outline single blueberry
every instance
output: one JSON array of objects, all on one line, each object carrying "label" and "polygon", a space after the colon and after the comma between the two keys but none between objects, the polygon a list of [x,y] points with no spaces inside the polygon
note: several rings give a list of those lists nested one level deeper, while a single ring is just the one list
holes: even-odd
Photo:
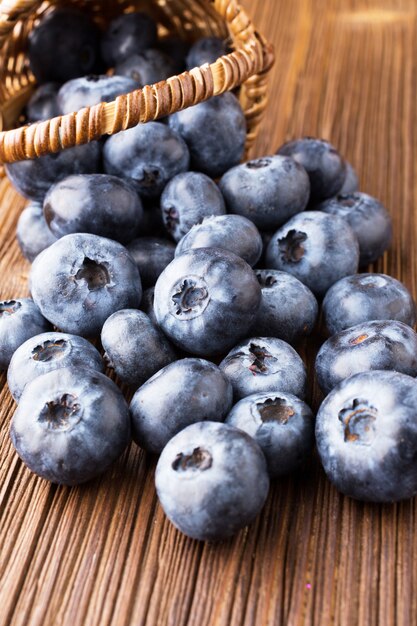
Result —
[{"label": "single blueberry", "polygon": [[310,137],[306,137],[285,143],[277,150],[277,154],[291,157],[301,164],[307,170],[310,180],[311,190],[310,201],[317,202],[333,196],[339,192],[344,183],[346,175],[346,167],[345,162],[339,153],[328,141]]},{"label": "single blueberry", "polygon": [[131,438],[128,408],[122,394],[113,381],[102,374],[83,368],[69,367],[43,374],[28,384],[22,396],[21,401],[12,419],[10,434],[12,442],[18,454],[28,468],[39,476],[54,483],[69,485],[74,485],[85,482],[104,472],[125,450]]},{"label": "single blueberry", "polygon": [[51,325],[42,315],[32,299],[28,298],[20,298],[16,299],[6,300],[0,302],[0,370],[4,370],[8,368],[11,359],[17,348],[30,338],[51,329]]},{"label": "single blueberry", "polygon": [[235,401],[257,392],[281,391],[290,393],[302,399],[305,397],[307,380],[306,369],[300,356],[290,345],[279,339],[271,337],[255,337],[245,340],[234,347],[223,360],[219,366],[231,382],[233,389]]},{"label": "single blueberry", "polygon": [[79,233],[66,236],[58,240],[34,259],[30,275],[30,287],[33,299],[46,319],[65,332],[88,336],[95,336],[99,334],[106,319],[117,310],[139,307],[142,291],[140,277],[136,264],[124,246],[112,240],[90,234]]},{"label": "single blueberry", "polygon": [[220,191],[216,184],[207,175],[197,172],[184,172],[172,178],[163,191],[161,198],[161,205],[162,217],[166,228],[175,241],[179,241],[195,224],[199,224],[204,218],[213,215],[224,215],[226,211],[224,200]]},{"label": "single blueberry", "polygon": [[255,318],[260,304],[261,290],[255,274],[251,268],[244,260],[230,252],[215,248],[203,248],[189,251],[175,258],[160,275],[155,286],[154,303],[155,314],[159,325],[168,337],[179,347],[198,356],[214,355],[228,350],[247,333]]},{"label": "single blueberry", "polygon": [[298,162],[291,158],[283,156],[275,155],[260,158],[235,166],[224,174],[219,183],[220,188],[224,196],[229,211],[243,216],[254,222],[258,228],[266,230],[276,229],[294,215],[304,210],[308,203],[310,192],[310,182],[306,171]]},{"label": "single blueberry", "polygon": [[400,321],[413,327],[416,321],[416,306],[410,293],[401,282],[390,276],[383,274],[364,273],[345,277],[334,284],[327,293],[323,301],[323,316],[328,331],[331,335],[357,324],[375,320],[384,320],[388,319]]},{"label": "single blueberry", "polygon": [[133,240],[127,247],[138,268],[141,278],[143,287],[153,286],[161,273],[169,263],[173,260],[175,252],[175,244],[167,239],[152,237],[143,237]]},{"label": "single blueberry", "polygon": [[238,99],[232,93],[228,92],[173,114],[169,117],[169,126],[180,134],[187,143],[190,153],[192,169],[200,171],[214,178],[222,175],[229,169],[240,162],[243,156],[246,138],[246,120]]},{"label": "single blueberry", "polygon": [[367,194],[358,192],[340,195],[315,206],[316,210],[322,211],[330,215],[337,215],[345,219],[355,233],[358,239],[360,253],[359,266],[365,266],[377,260],[390,246],[392,239],[392,220],[387,210],[378,200]]},{"label": "single blueberry", "polygon": [[322,296],[338,280],[357,271],[359,259],[359,245],[356,235],[344,219],[338,216],[332,216],[319,211],[308,211],[294,216],[273,235],[266,252],[266,263],[267,267],[284,271],[290,273],[310,288],[315,295]]},{"label": "single blueberry", "polygon": [[147,49],[140,53],[133,54],[121,63],[117,64],[115,68],[115,75],[124,76],[136,82],[139,87],[154,84],[166,79],[175,74],[175,67],[174,63],[168,56],[158,49]]},{"label": "single blueberry", "polygon": [[154,326],[149,318],[144,312],[133,309],[124,309],[112,314],[104,323],[101,333],[101,340],[105,353],[105,358],[109,366],[112,367],[122,382],[136,388],[141,385],[158,371],[176,359],[175,352],[163,334]]},{"label": "single blueberry", "polygon": [[99,47],[99,30],[89,17],[85,14],[72,7],[61,7],[48,14],[29,34],[29,48],[28,52],[30,67],[38,83],[55,82],[61,82],[100,70],[101,66]]},{"label": "single blueberry", "polygon": [[321,347],[316,358],[315,366],[318,382],[323,392],[327,394],[342,380],[354,374],[370,370],[395,370],[417,378],[417,334],[408,325],[397,321],[386,320],[361,323],[338,333],[329,338]]},{"label": "single blueberry", "polygon": [[43,215],[42,204],[37,202],[30,202],[22,212],[17,223],[16,236],[21,251],[24,257],[31,262],[34,260],[39,253],[56,241],[56,236],[53,235],[48,226]]},{"label": "single blueberry", "polygon": [[290,343],[294,343],[311,333],[315,325],[318,315],[318,303],[311,290],[296,278],[290,274],[276,270],[256,269],[255,272],[262,290],[262,298],[260,308],[252,330],[262,336],[269,336],[276,337]]},{"label": "single blueberry", "polygon": [[262,253],[262,239],[260,234],[253,222],[242,216],[238,215],[219,215],[204,218],[202,222],[193,226],[183,237],[179,242],[176,248],[175,255],[177,256],[189,250],[198,248],[213,247],[221,248],[230,251],[244,259],[251,266],[255,265],[258,261]]},{"label": "single blueberry", "polygon": [[103,174],[80,174],[68,177],[58,182],[50,188],[44,199],[43,210],[46,221],[53,234],[58,238],[71,233],[90,233],[125,243],[132,240],[139,232],[143,213],[142,204],[136,190],[128,182],[114,176]]},{"label": "single blueberry", "polygon": [[27,384],[37,377],[53,370],[69,367],[91,369],[103,373],[104,365],[100,354],[92,344],[82,337],[58,332],[46,332],[32,337],[24,342],[13,354],[7,374],[7,380],[10,391],[15,400],[18,402]]},{"label": "single blueberry", "polygon": [[339,491],[351,497],[371,502],[393,502],[414,496],[417,492],[417,407],[417,379],[398,372],[386,371],[371,371],[357,374],[341,382],[326,398],[320,407],[316,421],[316,439],[318,451],[327,476]]},{"label": "single blueberry", "polygon": [[106,172],[128,180],[133,184],[140,195],[146,198],[155,198],[159,196],[168,182],[176,175],[187,170],[189,165],[189,152],[183,139],[175,132],[165,125],[157,122],[148,122],[111,136],[105,143],[103,152],[104,160],[104,168]]},{"label": "single blueberry", "polygon": [[176,435],[165,447],[158,462],[155,478],[157,492],[164,512],[173,524],[182,532],[190,537],[200,540],[220,540],[228,538],[253,521],[264,505],[269,489],[269,479],[264,456],[258,444],[247,434],[230,426],[216,422],[200,422],[189,426]]},{"label": "single blueberry", "polygon": [[152,287],[144,290],[141,301],[140,308],[149,318],[153,324],[155,326],[159,328],[158,322],[157,322],[154,309],[154,293],[155,289],[153,285]]},{"label": "single blueberry", "polygon": [[221,56],[227,54],[230,50],[223,39],[216,37],[204,37],[197,40],[191,47],[188,52],[186,59],[186,68],[189,70],[207,63],[213,63]]},{"label": "single blueberry", "polygon": [[59,90],[57,99],[59,109],[62,114],[66,114],[78,111],[83,108],[93,106],[101,102],[110,102],[120,95],[128,93],[135,90],[140,86],[137,81],[125,76],[89,75],[68,81]]},{"label": "single blueberry", "polygon": [[50,82],[39,86],[33,93],[26,106],[26,117],[28,122],[34,122],[51,119],[59,115],[60,113],[57,101],[57,95],[61,84],[54,82]]},{"label": "single blueberry", "polygon": [[32,200],[43,202],[44,197],[50,187],[55,183],[72,174],[86,174],[99,172],[101,168],[101,146],[99,142],[94,141],[87,144],[76,146],[59,152],[34,159],[15,162],[5,165],[7,175],[13,185],[21,195]]},{"label": "single blueberry", "polygon": [[314,419],[311,409],[302,401],[294,395],[279,391],[255,393],[244,398],[236,404],[226,418],[226,423],[245,432],[256,440],[265,455],[270,477],[275,477],[288,474],[300,468],[311,453],[314,443]]},{"label": "single blueberry", "polygon": [[231,408],[233,392],[229,381],[216,365],[202,359],[185,358],[168,365],[158,372],[137,390],[133,397],[130,407],[134,441],[145,450],[155,453],[160,453],[169,440],[180,431],[191,424],[203,421],[223,421]]},{"label": "single blueberry", "polygon": [[354,193],[359,191],[359,179],[356,171],[353,167],[349,162],[345,161],[346,167],[346,172],[345,179],[343,185],[338,193],[341,194],[347,194]]},{"label": "single blueberry", "polygon": [[141,12],[123,14],[114,19],[110,24],[102,37],[101,50],[103,58],[108,67],[112,67],[121,62],[133,54],[140,52],[155,45],[157,38],[157,29],[156,24],[152,18],[146,14]]}]

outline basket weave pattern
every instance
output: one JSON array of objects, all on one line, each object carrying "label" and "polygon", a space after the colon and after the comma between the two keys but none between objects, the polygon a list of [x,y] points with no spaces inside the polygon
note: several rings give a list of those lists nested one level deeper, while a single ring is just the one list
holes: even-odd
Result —
[{"label": "basket weave pattern", "polygon": [[59,0],[3,0],[0,5],[0,93],[0,162],[5,163],[43,155],[90,141],[169,114],[240,86],[239,97],[247,122],[246,154],[253,143],[266,103],[267,74],[273,62],[272,48],[255,30],[247,15],[235,0],[150,0],[146,2],[134,0],[73,0],[73,4],[89,12],[98,24],[104,25],[122,12],[145,9],[158,23],[159,31],[164,34],[175,35],[190,41],[203,36],[219,36],[231,42],[233,52],[220,58],[214,63],[201,66],[153,85],[149,85],[117,98],[114,102],[96,104],[81,111],[13,129],[24,104],[33,90],[34,80],[27,63],[26,51],[28,34],[52,5],[69,4]]}]

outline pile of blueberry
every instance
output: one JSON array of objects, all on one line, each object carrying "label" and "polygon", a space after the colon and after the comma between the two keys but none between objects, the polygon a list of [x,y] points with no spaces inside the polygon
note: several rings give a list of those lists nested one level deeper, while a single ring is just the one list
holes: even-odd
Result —
[{"label": "pile of blueberry", "polygon": [[[275,154],[242,163],[246,129],[244,116],[236,96],[228,93],[170,116],[167,120],[137,126],[104,140],[6,167],[11,181],[31,201],[18,220],[17,237],[24,256],[32,263],[29,286],[32,297],[0,302],[0,362],[18,406],[11,424],[11,439],[22,461],[37,475],[59,484],[76,485],[99,475],[124,452],[132,438],[142,449],[160,455],[156,471],[156,489],[166,515],[185,534],[201,540],[226,538],[252,521],[265,503],[270,480],[301,468],[316,443],[325,471],[339,490],[355,498],[382,502],[411,497],[417,492],[417,348],[415,303],[404,285],[385,274],[357,273],[379,258],[390,245],[392,234],[391,216],[377,199],[359,191],[355,171],[329,142],[307,137],[283,144]],[[33,32],[29,48],[30,62],[40,85],[26,108],[29,121],[75,110],[193,65],[213,60],[226,51],[224,41],[200,39],[189,50],[172,40],[158,41],[154,22],[142,13],[118,17],[103,34],[71,8],[52,12]],[[317,355],[316,374],[325,397],[315,420],[307,403],[307,371],[295,347],[318,326],[319,301],[328,337]],[[103,373],[106,364],[134,393],[129,407],[117,385]],[[112,75],[90,76],[104,65],[115,69]],[[104,355],[87,339],[100,340]],[[63,44],[50,54],[50,40]]]}]

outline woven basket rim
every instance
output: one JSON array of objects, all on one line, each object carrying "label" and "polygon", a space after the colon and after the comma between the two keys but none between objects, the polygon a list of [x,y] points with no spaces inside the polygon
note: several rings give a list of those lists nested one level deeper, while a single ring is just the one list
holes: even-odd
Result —
[{"label": "woven basket rim", "polygon": [[[10,163],[21,160],[34,158],[86,143],[148,121],[155,120],[233,89],[254,78],[262,81],[274,63],[273,47],[255,29],[243,8],[234,0],[207,0],[226,22],[236,48],[231,53],[221,56],[213,63],[200,66],[171,77],[153,85],[148,85],[117,97],[114,101],[100,103],[65,115],[0,132],[0,163]],[[43,0],[3,0],[0,4],[0,47],[4,46],[17,23],[43,5]],[[0,107],[0,122],[2,122],[7,102],[4,107]],[[27,86],[27,95],[33,88],[33,83]]]}]

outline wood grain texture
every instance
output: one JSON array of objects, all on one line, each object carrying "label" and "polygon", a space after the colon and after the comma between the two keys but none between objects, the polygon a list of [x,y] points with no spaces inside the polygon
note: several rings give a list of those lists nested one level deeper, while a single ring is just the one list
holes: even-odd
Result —
[{"label": "wood grain texture", "polygon": [[[364,505],[340,496],[327,482],[316,458],[302,473],[274,483],[264,511],[255,524],[231,541],[218,545],[206,545],[184,538],[167,522],[156,500],[153,481],[155,463],[134,447],[103,477],[85,486],[71,489],[52,486],[32,476],[14,454],[7,433],[14,406],[2,376],[0,383],[0,623],[9,625],[176,626],[328,626],[403,626],[417,623],[416,500],[389,506]],[[415,210],[417,186],[416,121],[417,54],[416,1],[410,0],[248,0],[244,3],[259,29],[275,44],[277,61],[273,73],[269,109],[254,151],[259,155],[271,152],[287,138],[307,134],[329,137],[360,171],[362,189],[381,198],[394,217],[395,235],[392,249],[375,267],[404,281],[416,298],[417,242]],[[25,295],[28,266],[20,257],[14,238],[15,223],[23,203],[4,181],[0,185],[0,256],[1,298]],[[310,369],[318,344],[317,339],[304,346]],[[320,398],[313,387],[313,404]]]}]

